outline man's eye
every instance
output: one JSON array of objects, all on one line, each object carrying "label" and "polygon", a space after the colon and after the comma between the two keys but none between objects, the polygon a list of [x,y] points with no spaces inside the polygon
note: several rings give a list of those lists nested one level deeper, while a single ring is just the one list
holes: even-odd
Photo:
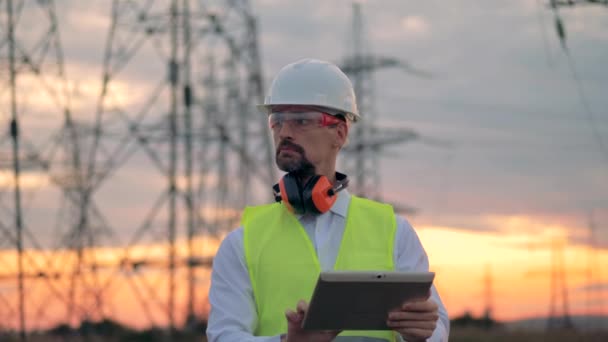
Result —
[{"label": "man's eye", "polygon": [[301,126],[306,126],[310,124],[311,122],[311,120],[307,119],[298,119],[295,121],[296,125]]}]

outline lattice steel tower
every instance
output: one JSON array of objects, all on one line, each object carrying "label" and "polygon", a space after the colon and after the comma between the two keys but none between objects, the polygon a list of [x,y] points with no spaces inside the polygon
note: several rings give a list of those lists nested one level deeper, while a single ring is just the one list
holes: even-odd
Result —
[{"label": "lattice steel tower", "polygon": [[[257,25],[247,1],[204,1],[174,0],[167,2],[114,0],[111,25],[104,62],[104,84],[98,107],[95,130],[97,134],[92,155],[99,156],[105,123],[117,117],[126,133],[104,164],[92,162],[91,169],[108,170],[123,165],[131,152],[123,147],[134,143],[165,179],[165,185],[129,244],[143,241],[142,236],[163,232],[168,246],[166,269],[168,273],[167,301],[157,306],[165,310],[171,331],[181,318],[191,322],[197,319],[197,305],[201,300],[196,297],[197,267],[210,264],[201,257],[200,247],[194,238],[204,232],[217,233],[236,226],[240,211],[245,204],[270,198],[270,192],[257,190],[265,188],[275,180],[272,148],[265,117],[257,112],[255,105],[263,99],[263,82],[257,40]],[[152,56],[160,62],[155,85],[144,90],[143,100],[128,108],[120,109],[106,104],[117,91],[113,86],[118,74],[142,76],[148,72],[146,64]],[[179,303],[176,297],[177,277],[185,276],[188,286],[186,298]],[[177,250],[180,227],[184,227],[184,236],[188,247],[185,254]],[[177,317],[176,306],[186,304],[186,317]],[[159,260],[142,260],[137,265],[159,264]],[[149,298],[161,297],[148,285]],[[149,300],[141,299],[142,308],[149,310]],[[125,265],[129,264],[129,252],[125,256]],[[188,271],[178,272],[179,266],[184,266]]]},{"label": "lattice steel tower", "polygon": [[[86,245],[85,239],[94,240],[93,230],[83,231],[88,225],[88,213],[83,212],[82,202],[87,182],[83,177],[79,133],[71,108],[71,91],[66,74],[54,1],[15,1],[9,0],[0,2],[2,26],[0,49],[2,97],[3,108],[9,108],[9,114],[2,118],[6,125],[8,134],[2,137],[0,144],[1,153],[0,162],[3,170],[12,169],[11,186],[14,197],[10,199],[4,197],[5,183],[2,190],[2,231],[16,251],[18,263],[14,275],[18,283],[18,312],[20,337],[24,340],[26,328],[36,328],[38,321],[44,319],[50,303],[55,299],[65,304],[69,313],[74,307],[74,296],[63,292],[64,284],[57,281],[57,275],[52,276],[57,266],[66,266],[62,261],[75,258],[71,278],[72,290],[76,285],[84,259],[83,249]],[[43,254],[34,259],[31,251],[49,250],[60,245],[69,250],[52,261]],[[33,288],[45,286],[52,296],[43,298],[36,298]],[[94,312],[81,305],[79,309],[88,315]],[[12,146],[10,152],[5,149],[9,138]],[[83,293],[95,297],[88,287]],[[26,324],[26,316],[35,318]],[[14,235],[7,227],[14,227]],[[40,210],[41,202],[45,208]]]},{"label": "lattice steel tower", "polygon": [[341,69],[347,74],[353,83],[357,99],[358,108],[362,117],[361,121],[353,125],[349,144],[343,149],[345,172],[350,175],[352,192],[360,196],[378,200],[382,200],[381,196],[380,167],[379,162],[380,156],[384,147],[413,140],[418,138],[418,134],[412,130],[402,129],[388,129],[378,127],[376,123],[378,116],[374,107],[374,86],[373,75],[377,70],[385,68],[400,68],[409,72],[411,68],[405,63],[395,58],[375,55],[371,53],[369,44],[366,39],[360,3],[354,2],[353,7],[352,38],[352,45],[349,53],[340,64]]},{"label": "lattice steel tower", "polygon": [[[6,124],[12,130],[0,141],[2,164],[17,180],[24,168],[33,170],[52,185],[42,189],[41,203],[53,198],[58,208],[46,209],[45,214],[20,215],[20,181],[10,188],[11,197],[2,196],[0,233],[18,253],[19,264],[14,267],[13,278],[19,283],[19,311],[21,331],[25,335],[25,292],[28,285],[45,285],[48,298],[37,299],[41,320],[46,310],[55,300],[66,307],[65,322],[73,323],[111,317],[116,286],[127,286],[150,325],[167,324],[172,332],[179,323],[194,322],[201,318],[204,299],[196,296],[208,282],[207,273],[210,261],[199,238],[203,235],[220,235],[237,224],[241,209],[246,205],[272,199],[268,186],[276,179],[272,148],[265,116],[258,113],[255,105],[263,101],[263,81],[257,41],[257,24],[247,0],[203,1],[186,0],[156,1],[114,0],[111,4],[111,14],[103,58],[100,90],[95,104],[74,114],[72,102],[74,91],[65,74],[54,2],[47,0],[28,5],[26,1],[2,1],[2,32],[0,52],[4,108],[11,108]],[[31,88],[20,88],[19,79],[33,80],[57,111],[55,116],[27,131],[37,139],[35,145],[19,133],[19,94],[31,93]],[[28,20],[35,23],[41,38],[32,38],[32,29],[23,44],[18,38],[18,20],[32,15],[31,8],[41,17]],[[24,236],[30,238],[32,247],[55,251],[53,260],[46,258],[33,262],[23,250]],[[28,229],[27,220],[45,226],[48,244],[42,246]],[[105,257],[100,247],[124,245],[120,260]],[[135,245],[159,246],[163,252],[138,253]],[[147,206],[144,213],[137,213],[137,206]]]},{"label": "lattice steel tower", "polygon": [[549,316],[547,326],[547,330],[564,329],[575,329],[571,319],[569,311],[569,305],[567,283],[566,268],[564,254],[564,240],[556,238],[551,243],[551,271],[550,294],[550,301]]}]

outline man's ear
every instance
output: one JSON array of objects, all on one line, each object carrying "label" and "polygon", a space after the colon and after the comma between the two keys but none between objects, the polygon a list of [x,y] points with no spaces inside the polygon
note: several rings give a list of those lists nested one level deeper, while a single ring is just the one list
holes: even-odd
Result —
[{"label": "man's ear", "polygon": [[342,148],[345,144],[347,140],[348,134],[348,125],[344,122],[345,123],[341,123],[336,126],[335,143],[335,147]]}]

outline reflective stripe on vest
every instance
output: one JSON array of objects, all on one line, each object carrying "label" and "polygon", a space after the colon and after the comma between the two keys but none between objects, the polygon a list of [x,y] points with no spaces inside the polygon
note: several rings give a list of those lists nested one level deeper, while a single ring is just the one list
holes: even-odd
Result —
[{"label": "reflective stripe on vest", "polygon": [[[278,203],[245,208],[242,220],[244,231],[244,249],[258,315],[258,321],[254,332],[256,336],[272,336],[286,333],[287,327],[284,311],[289,308],[295,309],[298,300],[303,299],[309,302],[320,271],[320,265],[313,245],[305,230],[293,214],[289,213],[283,204]],[[351,196],[344,232],[334,267],[335,270],[394,270],[393,255],[396,222],[393,208],[389,205],[357,197]],[[364,336],[393,341],[396,335],[391,331],[345,331],[339,336]]]}]

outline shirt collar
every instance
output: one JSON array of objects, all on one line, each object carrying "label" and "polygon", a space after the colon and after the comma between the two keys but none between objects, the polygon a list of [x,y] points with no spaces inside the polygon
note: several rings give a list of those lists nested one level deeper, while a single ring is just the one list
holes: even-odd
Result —
[{"label": "shirt collar", "polygon": [[331,212],[345,218],[347,214],[348,208],[350,202],[351,196],[349,192],[345,189],[343,190],[338,192],[338,196],[335,203],[333,205],[330,209]]}]

